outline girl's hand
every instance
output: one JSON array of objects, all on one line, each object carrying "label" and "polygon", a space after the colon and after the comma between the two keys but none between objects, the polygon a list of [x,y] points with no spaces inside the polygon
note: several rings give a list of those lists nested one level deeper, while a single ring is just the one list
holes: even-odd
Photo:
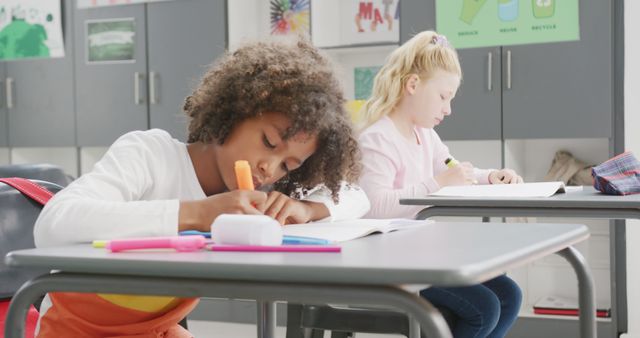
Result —
[{"label": "girl's hand", "polygon": [[514,170],[505,168],[505,169],[498,170],[492,171],[489,175],[489,180],[490,184],[510,184],[523,183],[522,177],[518,175]]},{"label": "girl's hand", "polygon": [[269,192],[267,200],[262,204],[258,206],[258,210],[275,219],[282,225],[289,224],[305,223],[329,216],[329,211],[322,203],[318,203],[307,201],[302,201],[291,198],[277,191]]},{"label": "girl's hand", "polygon": [[263,213],[254,206],[263,204],[267,199],[267,194],[263,191],[235,190],[234,191],[213,195],[203,200],[191,201],[181,201],[179,212],[179,231],[188,230],[210,231],[210,227],[215,218],[219,215],[224,213],[231,214],[261,214]]},{"label": "girl's hand", "polygon": [[453,185],[469,185],[473,184],[476,180],[474,176],[472,163],[467,162],[461,162],[452,168],[448,168],[446,171],[439,175],[434,177],[438,184],[442,187]]}]

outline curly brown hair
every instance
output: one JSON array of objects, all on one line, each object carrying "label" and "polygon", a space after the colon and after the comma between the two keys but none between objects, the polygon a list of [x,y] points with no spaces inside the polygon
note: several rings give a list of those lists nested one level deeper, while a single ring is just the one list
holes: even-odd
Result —
[{"label": "curly brown hair", "polygon": [[290,196],[297,196],[322,183],[331,191],[334,201],[338,201],[338,193],[342,181],[354,183],[360,172],[360,154],[352,125],[345,111],[342,89],[334,74],[332,62],[306,39],[298,37],[290,40],[271,40],[246,44],[233,52],[228,52],[213,64],[191,96],[187,97],[183,110],[190,118],[188,142],[216,142],[221,145],[240,122],[267,112],[283,113],[292,122],[282,138],[287,139],[300,132],[315,134],[318,138],[318,149],[302,165],[274,184],[274,189]]}]

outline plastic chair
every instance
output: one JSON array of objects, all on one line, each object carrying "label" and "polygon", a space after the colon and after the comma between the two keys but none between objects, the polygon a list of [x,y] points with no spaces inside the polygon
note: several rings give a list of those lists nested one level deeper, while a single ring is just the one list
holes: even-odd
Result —
[{"label": "plastic chair", "polygon": [[[4,262],[4,257],[8,252],[21,249],[34,248],[33,228],[42,206],[12,187],[0,182],[0,230],[0,265],[0,337],[4,337],[4,321],[10,298],[24,282],[34,277],[48,272],[48,270],[36,270],[14,269],[7,267]],[[39,314],[33,306],[29,312],[27,319],[27,337],[33,337],[33,332]],[[59,185],[45,181],[31,180],[55,193],[63,188]]]},{"label": "plastic chair", "polygon": [[[328,305],[321,306],[309,305],[287,304],[287,327],[286,338],[303,338],[306,330],[311,329],[311,338],[320,338],[324,336],[324,331],[331,331],[331,338],[342,338],[353,337],[355,332],[383,334],[400,334],[409,337],[409,317],[403,313],[385,309],[346,307],[340,307]],[[439,309],[449,325],[455,322],[455,317],[448,309]]]}]

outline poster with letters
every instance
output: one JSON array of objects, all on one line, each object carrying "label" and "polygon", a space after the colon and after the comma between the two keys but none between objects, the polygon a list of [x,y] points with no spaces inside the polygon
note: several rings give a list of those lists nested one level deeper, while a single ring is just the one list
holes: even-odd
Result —
[{"label": "poster with letters", "polygon": [[311,3],[312,38],[315,45],[321,47],[335,47],[382,44],[399,44],[399,31],[400,15],[399,0],[316,0]]}]

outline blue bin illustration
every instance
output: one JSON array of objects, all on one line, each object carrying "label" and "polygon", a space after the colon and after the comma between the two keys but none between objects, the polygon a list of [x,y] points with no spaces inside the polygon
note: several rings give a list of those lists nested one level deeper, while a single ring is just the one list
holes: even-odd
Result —
[{"label": "blue bin illustration", "polygon": [[517,19],[519,14],[519,0],[498,0],[498,15],[500,20],[506,22],[513,21]]}]

